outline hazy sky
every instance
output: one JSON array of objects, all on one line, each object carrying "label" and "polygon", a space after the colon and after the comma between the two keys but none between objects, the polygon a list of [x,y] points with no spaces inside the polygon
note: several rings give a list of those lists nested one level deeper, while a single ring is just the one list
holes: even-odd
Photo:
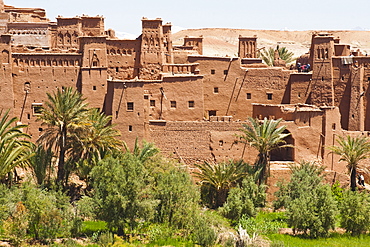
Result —
[{"label": "hazy sky", "polygon": [[155,18],[161,17],[164,22],[171,22],[174,27],[191,28],[223,27],[230,28],[289,30],[370,30],[370,20],[369,16],[370,6],[370,0],[354,0],[350,1],[338,0],[274,0],[191,0],[106,0],[102,1],[92,0],[4,0],[4,4],[19,7],[37,7],[45,9],[48,17],[52,20],[57,16],[71,17],[84,14],[92,16],[101,15],[105,17],[105,29],[112,28],[117,31],[139,35],[141,31],[141,17]]}]

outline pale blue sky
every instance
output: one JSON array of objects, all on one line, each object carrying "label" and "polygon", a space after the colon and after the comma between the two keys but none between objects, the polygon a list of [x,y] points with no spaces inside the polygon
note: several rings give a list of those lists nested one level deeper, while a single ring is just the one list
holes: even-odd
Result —
[{"label": "pale blue sky", "polygon": [[102,1],[92,0],[4,0],[5,4],[20,7],[37,7],[45,9],[48,17],[52,20],[57,16],[71,17],[84,14],[93,16],[104,15],[106,29],[111,28],[117,31],[139,35],[141,31],[141,17],[155,18],[161,17],[164,22],[170,22],[175,26],[186,28],[202,28],[213,27],[284,30],[354,30],[363,29],[370,30],[370,20],[369,16],[370,6],[370,0],[354,0],[350,1],[338,0],[273,0],[181,0],[106,0]]}]

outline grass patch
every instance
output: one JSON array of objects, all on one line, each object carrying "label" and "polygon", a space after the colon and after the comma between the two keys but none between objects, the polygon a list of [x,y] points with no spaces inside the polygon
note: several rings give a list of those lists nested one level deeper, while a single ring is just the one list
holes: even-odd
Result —
[{"label": "grass patch", "polygon": [[347,234],[342,234],[334,233],[328,238],[309,239],[298,236],[293,236],[285,234],[271,234],[266,236],[273,242],[271,246],[282,247],[309,247],[313,246],[324,247],[349,247],[347,246],[365,247],[370,246],[370,235],[361,235],[358,237],[354,237]]},{"label": "grass patch", "polygon": [[81,234],[83,235],[90,236],[97,232],[103,232],[108,231],[107,224],[105,221],[83,221],[82,224]]},{"label": "grass patch", "polygon": [[285,214],[284,212],[268,212],[260,211],[255,218],[253,217],[249,218],[243,217],[239,220],[237,227],[239,224],[245,229],[246,229],[249,234],[256,233],[264,235],[266,234],[270,234],[277,233],[279,228],[285,228],[287,227]]}]

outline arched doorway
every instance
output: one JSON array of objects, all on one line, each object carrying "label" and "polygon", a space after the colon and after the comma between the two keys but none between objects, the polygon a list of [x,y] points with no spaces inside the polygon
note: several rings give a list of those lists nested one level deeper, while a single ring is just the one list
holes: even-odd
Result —
[{"label": "arched doorway", "polygon": [[[294,161],[294,139],[291,134],[285,138],[284,139],[287,145],[288,144],[292,146],[293,147],[290,147],[278,148],[270,152],[270,160],[273,161]],[[291,133],[287,130],[283,130],[285,131],[282,133],[286,134]]]}]

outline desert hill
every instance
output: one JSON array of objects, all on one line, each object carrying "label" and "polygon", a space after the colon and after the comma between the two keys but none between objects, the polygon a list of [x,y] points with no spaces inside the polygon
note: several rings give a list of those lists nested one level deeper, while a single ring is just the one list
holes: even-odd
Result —
[{"label": "desert hill", "polygon": [[[258,48],[269,47],[276,47],[276,45],[280,43],[280,47],[285,47],[294,53],[296,57],[308,52],[310,46],[312,33],[316,31],[290,31],[268,30],[231,29],[221,28],[207,28],[203,29],[189,29],[180,31],[172,35],[174,45],[182,45],[184,36],[195,37],[203,35],[203,47],[204,55],[213,56],[237,56],[238,50],[238,39],[239,35],[244,36],[252,36],[257,35]],[[370,54],[370,31],[319,31],[322,32],[329,33],[336,37],[340,37],[341,43],[351,45],[351,49],[354,50],[360,49],[364,53]]]}]

